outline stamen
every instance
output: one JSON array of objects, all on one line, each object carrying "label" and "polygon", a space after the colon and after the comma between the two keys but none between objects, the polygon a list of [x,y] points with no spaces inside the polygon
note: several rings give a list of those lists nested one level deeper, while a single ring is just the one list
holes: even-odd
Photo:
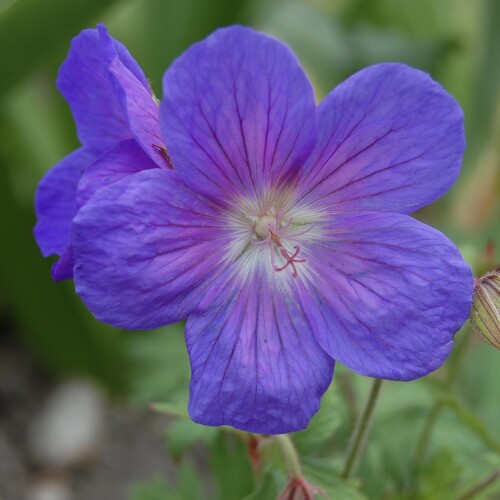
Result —
[{"label": "stamen", "polygon": [[316,227],[314,226],[316,225],[312,224],[310,226],[302,230],[296,231],[295,231],[287,236],[288,239],[293,241],[297,236],[301,236],[308,233],[313,229]]},{"label": "stamen", "polygon": [[152,144],[152,147],[156,149],[158,153],[167,164],[168,169],[174,169],[174,166],[171,160],[168,152],[166,147],[155,144]]}]

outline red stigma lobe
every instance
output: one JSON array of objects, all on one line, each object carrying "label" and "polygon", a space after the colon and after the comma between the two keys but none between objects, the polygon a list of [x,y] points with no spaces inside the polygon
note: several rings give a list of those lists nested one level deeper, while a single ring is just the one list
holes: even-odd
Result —
[{"label": "red stigma lobe", "polygon": [[280,267],[274,265],[274,270],[278,272],[285,270],[289,265],[292,270],[292,276],[297,279],[298,276],[297,268],[295,264],[300,263],[306,262],[306,259],[298,258],[297,257],[300,251],[300,247],[297,245],[293,247],[294,252],[295,253],[291,254],[286,250],[277,236],[277,235],[270,231],[270,236],[272,240],[280,250],[281,255],[287,260],[284,265]]},{"label": "red stigma lobe", "polygon": [[291,256],[285,248],[281,247],[280,250],[281,255],[286,259],[286,263],[281,267],[274,267],[275,271],[279,272],[284,270],[290,265],[292,269],[292,276],[296,279],[298,275],[297,270],[295,264],[298,263],[303,263],[307,261],[305,259],[297,258],[297,256],[300,250],[300,246],[293,246],[294,252]]}]

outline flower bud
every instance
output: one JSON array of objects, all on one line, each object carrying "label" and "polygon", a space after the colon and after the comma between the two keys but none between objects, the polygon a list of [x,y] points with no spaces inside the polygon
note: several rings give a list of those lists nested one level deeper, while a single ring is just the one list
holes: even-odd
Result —
[{"label": "flower bud", "polygon": [[500,273],[496,271],[487,274],[476,280],[474,290],[473,304],[470,316],[470,322],[476,332],[484,339],[497,349],[500,349]]},{"label": "flower bud", "polygon": [[278,500],[314,500],[318,494],[319,495],[325,498],[329,498],[324,490],[310,483],[302,476],[297,476],[290,479],[288,484],[284,491],[278,496]]}]

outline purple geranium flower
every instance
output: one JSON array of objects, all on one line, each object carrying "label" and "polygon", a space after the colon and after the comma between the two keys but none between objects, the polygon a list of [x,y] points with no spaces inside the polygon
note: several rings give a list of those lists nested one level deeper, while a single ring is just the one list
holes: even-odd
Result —
[{"label": "purple geranium flower", "polygon": [[[74,39],[68,56],[60,70],[57,83],[59,89],[70,105],[76,124],[82,147],[73,152],[49,171],[39,185],[36,200],[37,224],[35,228],[35,236],[44,256],[55,254],[61,257],[53,266],[52,277],[57,281],[73,277],[73,253],[70,241],[70,224],[78,209],[96,190],[136,171],[158,167],[169,168],[168,157],[162,140],[159,124],[159,109],[144,73],[123,45],[110,37],[104,25],[96,29],[86,30]],[[84,170],[88,174],[85,181],[78,185]]]},{"label": "purple geranium flower", "polygon": [[[138,172],[91,193],[73,221],[71,242],[74,249],[76,290],[97,318],[122,328],[154,328],[187,318],[186,335],[192,370],[189,411],[194,421],[210,425],[230,425],[256,433],[282,433],[303,429],[319,407],[320,398],[332,380],[334,359],[363,375],[409,381],[438,368],[451,350],[454,334],[466,320],[471,304],[473,275],[456,248],[442,233],[406,215],[440,197],[458,177],[464,147],[463,116],[458,104],[426,74],[400,64],[379,64],[359,72],[335,89],[316,107],[312,87],[292,52],[281,42],[246,28],[234,27],[219,30],[184,53],[165,73],[160,118],[162,135],[170,154],[175,170],[156,168]],[[129,157],[118,151],[108,163],[111,170],[131,169]],[[85,171],[80,184],[94,185],[94,179]]]}]

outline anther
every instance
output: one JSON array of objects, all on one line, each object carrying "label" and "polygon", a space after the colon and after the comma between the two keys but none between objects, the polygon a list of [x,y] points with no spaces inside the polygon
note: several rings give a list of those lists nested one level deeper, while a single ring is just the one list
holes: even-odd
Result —
[{"label": "anther", "polygon": [[168,152],[166,147],[155,144],[152,144],[152,147],[156,149],[158,153],[166,163],[168,168],[170,169],[174,169],[174,166],[171,160]]}]

